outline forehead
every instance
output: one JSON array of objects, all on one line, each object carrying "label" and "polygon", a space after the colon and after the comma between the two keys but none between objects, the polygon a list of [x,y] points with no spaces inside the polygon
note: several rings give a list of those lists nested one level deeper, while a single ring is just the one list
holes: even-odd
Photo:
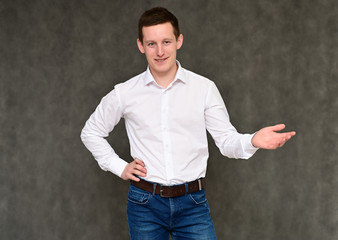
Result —
[{"label": "forehead", "polygon": [[144,41],[153,41],[165,39],[170,38],[175,38],[174,31],[172,24],[170,22],[166,22],[168,23],[159,24],[151,26],[147,26],[142,28],[143,38]]}]

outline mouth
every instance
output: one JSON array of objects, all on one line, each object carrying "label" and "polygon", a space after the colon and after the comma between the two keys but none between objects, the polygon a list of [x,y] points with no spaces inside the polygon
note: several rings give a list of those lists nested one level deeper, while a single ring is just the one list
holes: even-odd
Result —
[{"label": "mouth", "polygon": [[167,57],[168,58],[155,59],[155,61],[160,63],[164,62],[169,58]]}]

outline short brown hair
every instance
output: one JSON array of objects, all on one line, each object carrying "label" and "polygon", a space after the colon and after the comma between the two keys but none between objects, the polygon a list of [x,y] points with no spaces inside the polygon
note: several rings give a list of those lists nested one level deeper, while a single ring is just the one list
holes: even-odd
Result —
[{"label": "short brown hair", "polygon": [[170,12],[165,8],[161,7],[155,7],[144,12],[141,16],[139,20],[138,27],[138,31],[139,39],[143,44],[143,34],[142,29],[143,27],[152,26],[169,22],[172,24],[174,30],[174,34],[176,38],[177,39],[180,34],[178,21],[176,17]]}]

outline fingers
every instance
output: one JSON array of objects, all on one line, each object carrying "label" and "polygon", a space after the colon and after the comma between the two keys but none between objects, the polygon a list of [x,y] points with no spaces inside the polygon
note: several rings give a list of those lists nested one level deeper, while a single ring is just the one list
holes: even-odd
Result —
[{"label": "fingers", "polygon": [[[286,127],[285,124],[276,124],[278,125],[271,126],[271,130],[275,131],[276,132],[283,130]],[[284,135],[282,136],[284,137],[290,137],[290,138],[296,134],[296,132],[294,131],[290,131],[292,132],[279,133]]]},{"label": "fingers", "polygon": [[131,164],[130,171],[128,172],[134,176],[136,175],[142,177],[146,177],[146,171],[144,162],[138,159],[135,159]]},{"label": "fingers", "polygon": [[138,159],[135,159],[134,162],[136,171],[140,172],[144,174],[146,174],[146,170],[144,162]]},{"label": "fingers", "polygon": [[138,159],[135,159],[135,160],[127,165],[124,170],[121,176],[122,179],[127,180],[140,181],[140,179],[136,176],[145,177],[147,173],[144,162]]},{"label": "fingers", "polygon": [[130,174],[128,175],[128,179],[125,180],[131,180],[137,182],[141,181],[140,180],[139,178],[134,175]]},{"label": "fingers", "polygon": [[284,146],[285,143],[293,137],[296,133],[295,131],[280,133],[277,132],[280,131],[284,129],[286,127],[285,124],[278,124],[273,126],[272,125],[271,130],[276,133],[274,133],[275,137],[279,140],[277,140],[277,146],[276,144],[274,148],[276,148]]},{"label": "fingers", "polygon": [[140,160],[137,158],[136,159],[135,157],[134,162],[142,166],[142,167],[146,167],[145,166],[144,162]]},{"label": "fingers", "polygon": [[282,145],[286,144],[284,143],[290,140],[295,134],[296,136],[296,132],[292,131],[293,132],[281,133],[280,134],[281,142],[283,143]]},{"label": "fingers", "polygon": [[271,126],[271,130],[277,132],[275,131],[280,131],[284,129],[285,128],[285,124],[276,124],[278,125]]},{"label": "fingers", "polygon": [[284,144],[292,138],[292,137],[297,133],[293,131],[291,132],[283,133],[279,133],[280,137],[279,135],[279,140],[278,147],[280,147],[284,146]]}]

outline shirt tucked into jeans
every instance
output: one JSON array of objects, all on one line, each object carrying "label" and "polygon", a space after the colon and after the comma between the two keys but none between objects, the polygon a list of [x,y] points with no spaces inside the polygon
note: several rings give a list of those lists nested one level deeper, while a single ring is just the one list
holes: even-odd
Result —
[{"label": "shirt tucked into jeans", "polygon": [[[205,177],[208,157],[207,129],[223,155],[232,158],[249,158],[258,150],[251,145],[252,134],[239,134],[230,122],[228,114],[220,93],[213,82],[201,76],[182,68],[178,62],[178,70],[174,81],[166,88],[159,86],[151,74],[149,68],[143,73],[123,83],[116,85],[114,89],[103,98],[93,114],[89,118],[82,131],[81,137],[86,147],[90,150],[102,169],[120,176],[127,165],[126,161],[120,158],[105,139],[120,120],[124,117],[131,150],[131,155],[133,159],[137,158],[143,161],[147,171],[147,176],[143,180],[154,183],[154,190],[158,184],[169,186],[178,185],[182,190],[182,184],[186,185],[190,182]],[[196,191],[173,197],[166,197],[145,190],[130,184],[128,196],[127,212],[130,236],[132,240],[156,239],[167,240],[171,234],[172,239],[215,240],[216,236],[209,208],[204,189]]]}]

